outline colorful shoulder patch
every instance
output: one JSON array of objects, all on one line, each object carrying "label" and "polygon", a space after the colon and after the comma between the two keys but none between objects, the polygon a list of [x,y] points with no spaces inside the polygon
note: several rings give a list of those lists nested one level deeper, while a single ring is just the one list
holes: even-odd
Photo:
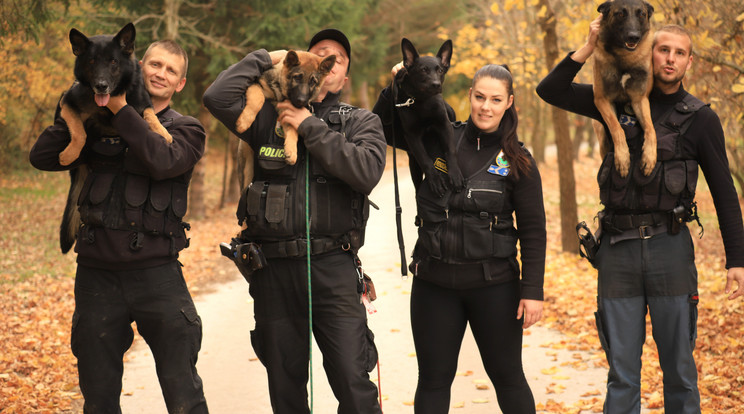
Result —
[{"label": "colorful shoulder patch", "polygon": [[489,173],[497,175],[506,176],[509,174],[510,169],[508,160],[504,156],[502,149],[497,156],[495,161],[496,163],[490,165],[487,171]]}]

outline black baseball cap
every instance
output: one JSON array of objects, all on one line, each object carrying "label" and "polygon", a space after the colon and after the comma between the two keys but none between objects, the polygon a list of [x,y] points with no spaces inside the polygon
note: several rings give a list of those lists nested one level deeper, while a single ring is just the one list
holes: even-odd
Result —
[{"label": "black baseball cap", "polygon": [[350,67],[351,55],[351,48],[350,43],[347,37],[340,30],[329,28],[320,31],[313,36],[308,46],[308,50],[312,48],[316,44],[323,40],[332,40],[337,42],[343,46],[348,58],[347,73]]}]

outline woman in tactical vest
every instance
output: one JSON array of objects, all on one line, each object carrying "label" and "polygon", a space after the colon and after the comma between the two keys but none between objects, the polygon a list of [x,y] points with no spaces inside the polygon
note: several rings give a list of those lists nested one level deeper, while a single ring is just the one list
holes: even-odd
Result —
[{"label": "woman in tactical vest", "polygon": [[[468,121],[453,123],[457,141],[457,158],[467,183],[464,190],[440,197],[432,192],[425,181],[418,187],[417,197],[419,235],[410,268],[414,275],[411,300],[411,321],[419,368],[419,380],[415,397],[415,413],[448,413],[450,389],[456,373],[458,356],[465,329],[469,323],[481,353],[485,368],[495,388],[500,408],[506,414],[535,412],[534,398],[524,375],[521,361],[522,331],[541,319],[546,240],[545,217],[540,176],[535,160],[517,139],[518,116],[514,104],[512,77],[506,66],[487,65],[476,72],[469,94],[471,109]],[[517,240],[521,245],[522,278],[517,257]],[[379,104],[387,98],[384,90]]]}]

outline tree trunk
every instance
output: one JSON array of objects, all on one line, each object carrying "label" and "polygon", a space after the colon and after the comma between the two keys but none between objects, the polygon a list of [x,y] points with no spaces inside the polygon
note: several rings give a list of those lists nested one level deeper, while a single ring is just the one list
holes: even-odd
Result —
[{"label": "tree trunk", "polygon": [[240,140],[237,136],[231,133],[228,133],[228,141],[227,150],[231,156],[227,157],[231,160],[229,164],[228,172],[227,189],[226,187],[224,202],[227,203],[235,203],[239,200],[240,192],[237,165],[238,144]]},{"label": "tree trunk", "polygon": [[[208,133],[205,139],[205,146],[204,155],[194,168],[191,180],[189,196],[189,216],[198,219],[203,218],[206,214],[206,205],[204,201],[205,191],[205,161],[207,154],[209,135]],[[198,119],[204,127],[206,131],[210,131],[210,126],[213,118],[206,108],[202,104],[198,115]]]},{"label": "tree trunk", "polygon": [[366,79],[360,83],[357,93],[358,95],[358,106],[367,109],[372,109],[369,102],[368,91],[368,83]]},{"label": "tree trunk", "polygon": [[533,155],[537,163],[540,164],[545,162],[545,135],[543,132],[544,128],[542,125],[543,114],[542,105],[535,105],[536,117],[535,115],[532,131],[532,137]]},{"label": "tree trunk", "polygon": [[[559,174],[561,231],[562,251],[567,252],[578,252],[578,240],[575,234],[575,226],[578,220],[572,148],[569,132],[569,126],[567,114],[561,109],[551,105],[551,111],[556,143]],[[545,34],[544,42],[547,70],[551,70],[559,58],[558,39],[556,29],[556,18],[548,0],[539,0],[536,7],[539,15],[541,8],[545,12],[539,19],[539,23]]]}]

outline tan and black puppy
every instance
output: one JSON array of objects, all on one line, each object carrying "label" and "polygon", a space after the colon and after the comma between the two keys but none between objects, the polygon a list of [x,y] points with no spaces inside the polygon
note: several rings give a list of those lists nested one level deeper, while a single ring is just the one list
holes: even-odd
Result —
[{"label": "tan and black puppy", "polygon": [[[650,19],[654,10],[653,6],[643,0],[612,0],[602,4],[597,8],[602,15],[599,35],[594,53],[594,65],[593,69],[594,83],[594,102],[602,116],[610,132],[614,146],[614,165],[622,177],[627,176],[630,166],[630,156],[625,134],[618,120],[613,102],[629,102],[644,131],[644,142],[641,160],[643,174],[650,175],[656,164],[657,151],[656,146],[656,134],[652,122],[648,97],[653,85],[652,60],[652,37],[650,27]],[[607,152],[603,127],[595,125],[595,131],[598,136],[602,156]]]},{"label": "tan and black puppy", "polygon": [[[326,77],[330,72],[336,60],[335,54],[322,58],[310,52],[289,50],[283,59],[266,72],[259,78],[259,82],[249,86],[246,91],[246,105],[236,122],[236,130],[241,133],[247,130],[252,124],[267,98],[276,107],[276,103],[288,100],[297,108],[306,107],[317,98]],[[247,143],[241,140],[238,151],[238,165],[241,191],[250,183],[253,167],[253,161],[252,152]],[[297,145],[298,135],[296,130],[288,125],[281,125],[284,132],[284,155],[286,163],[292,165],[297,162]]]}]

